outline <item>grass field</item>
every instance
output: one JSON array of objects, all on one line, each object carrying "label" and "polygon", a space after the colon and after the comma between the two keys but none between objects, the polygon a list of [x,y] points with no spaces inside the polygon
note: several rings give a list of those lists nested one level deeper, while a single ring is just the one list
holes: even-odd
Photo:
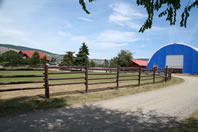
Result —
[{"label": "grass field", "polygon": [[198,74],[179,74],[177,75],[183,76],[187,76],[198,77]]},{"label": "grass field", "polygon": [[[0,116],[4,116],[12,114],[17,114],[44,109],[60,107],[81,103],[96,101],[113,98],[130,94],[134,94],[136,93],[143,92],[170,85],[182,82],[182,80],[178,78],[171,79],[168,83],[164,83],[164,78],[156,78],[156,84],[152,84],[153,80],[152,79],[152,73],[142,73],[142,75],[151,75],[151,77],[145,77],[151,79],[149,80],[141,81],[141,86],[137,88],[138,80],[126,81],[120,81],[119,90],[115,90],[116,83],[93,85],[89,85],[89,94],[82,94],[85,90],[85,84],[76,85],[56,86],[50,87],[50,93],[51,99],[44,99],[44,89],[34,90],[21,91],[3,92],[0,93]],[[44,71],[0,71],[0,75],[42,75]],[[32,78],[0,78],[0,82],[5,82],[26,81],[39,80],[43,80],[43,77],[38,77]],[[30,84],[8,85],[1,85],[0,88],[3,89],[7,89],[29,87],[43,86],[43,82],[38,84]],[[74,77],[85,77],[84,73],[80,74],[65,74],[49,75],[49,78]],[[77,82],[86,81],[83,79],[79,79],[77,80],[66,80],[50,81],[50,84],[54,83],[71,82]],[[89,75],[89,78],[116,77],[116,75]],[[116,79],[105,79],[101,80],[89,80],[89,83],[95,82],[116,81]],[[130,79],[128,78],[138,79],[138,76],[133,77],[120,77],[120,79]],[[122,73],[119,75],[139,75],[136,73]],[[58,71],[51,70],[48,72],[56,72]],[[94,73],[91,70],[90,73]]]},{"label": "grass field", "polygon": [[[0,75],[43,75],[43,71],[0,71]],[[43,77],[28,77],[24,78],[0,78],[0,82],[7,82],[24,81],[36,81],[43,80]],[[71,77],[85,77],[85,74],[83,73],[79,73],[81,74],[63,74],[49,75],[49,78],[54,78]],[[74,80],[67,80],[61,81],[63,80],[49,81],[53,83],[62,82],[71,82],[82,81],[85,79],[76,79]],[[89,78],[106,77],[116,77],[116,75],[89,75]],[[124,74],[124,75],[128,74],[129,75],[138,75],[138,73],[121,73],[120,75]],[[96,80],[99,81],[109,81],[112,79],[105,79],[103,80]],[[129,77],[122,77],[122,79],[129,79]],[[50,70],[52,71],[48,71],[51,72],[56,72],[58,71]],[[91,80],[90,80],[90,82],[96,82]],[[137,77],[132,77],[135,78],[139,78]],[[89,72],[92,73],[94,72]],[[151,74],[152,76],[152,73]]]},{"label": "grass field", "polygon": [[[85,87],[84,85],[59,86],[51,87],[50,88],[50,92],[51,98],[49,99],[45,99],[44,96],[44,90],[34,90],[22,91],[8,92],[4,92],[0,93],[0,116],[5,116],[10,115],[21,114],[27,112],[35,111],[39,110],[44,109],[54,108],[67,106],[75,104],[90,102],[108,99],[115,98],[121,96],[143,92],[144,92],[171,85],[179,83],[183,81],[182,79],[173,77],[171,80],[166,83],[164,83],[164,78],[160,78],[156,79],[157,83],[153,85],[152,80],[146,81],[142,81],[143,86],[142,84],[140,87],[134,86],[138,82],[136,81],[125,81],[120,83],[120,87],[119,90],[115,90],[115,83],[113,84],[97,85],[89,86],[89,93],[87,94],[83,94],[78,91],[84,91]],[[40,72],[34,72],[34,74],[43,74]],[[9,87],[15,87],[17,86],[4,86],[4,88]],[[18,85],[17,87],[26,87],[23,85]],[[34,84],[32,85],[28,84],[28,86],[37,86]],[[14,74],[22,74],[20,73],[14,72],[16,73]],[[5,73],[3,73],[7,75],[9,74]]]},{"label": "grass field", "polygon": [[[63,96],[68,94],[84,92],[85,91],[85,87],[84,83],[79,85],[74,85],[54,86],[50,86],[50,95],[59,96]],[[0,95],[0,99],[7,99],[19,97],[24,96],[34,96],[39,95],[43,96],[44,92],[44,88],[39,90],[18,91],[8,92],[1,92]],[[102,82],[114,81],[114,83],[105,84],[93,85],[89,85],[89,92],[99,91],[104,90],[115,88],[116,84],[116,82],[115,84],[116,79],[102,79],[100,80],[89,80],[89,83]],[[0,71],[1,76],[2,75],[42,75],[44,71]],[[7,82],[26,81],[34,81],[43,80],[43,77],[29,77],[25,78],[0,78],[0,82]],[[28,84],[8,85],[1,85],[0,88],[2,89],[6,89],[21,88],[43,86],[43,83],[39,83],[35,84]],[[78,74],[63,74],[49,75],[49,78],[53,78],[72,77],[85,77],[85,73],[82,73]],[[49,84],[66,83],[79,82],[83,82],[86,80],[84,79],[76,79],[74,80],[61,80],[49,81]],[[137,80],[131,80],[127,81],[120,81],[120,86],[130,86],[134,85],[137,86],[138,82]],[[138,79],[138,75],[138,73],[120,73],[120,75],[137,75],[137,76],[131,77],[120,77],[120,79]],[[147,77],[145,78],[150,78],[150,80],[141,81],[141,84],[145,84],[153,82],[152,78],[152,73],[142,73],[142,75],[150,75],[151,77]],[[95,78],[112,77],[116,77],[116,75],[89,75],[89,78]],[[157,78],[156,81],[159,82],[164,82],[164,78],[163,77],[161,78]],[[57,72],[57,70],[51,70],[48,72]],[[90,73],[94,73],[91,70]]]}]

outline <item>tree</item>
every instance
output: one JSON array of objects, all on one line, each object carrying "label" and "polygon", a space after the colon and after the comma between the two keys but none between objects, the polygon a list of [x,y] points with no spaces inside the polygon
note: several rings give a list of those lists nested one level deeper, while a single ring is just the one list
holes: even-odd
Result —
[{"label": "tree", "polygon": [[87,45],[84,43],[82,43],[82,46],[79,50],[78,54],[76,55],[75,64],[76,65],[84,66],[89,64],[88,55],[89,55],[89,51]]},{"label": "tree", "polygon": [[104,67],[109,67],[109,62],[106,58],[104,61]]},{"label": "tree", "polygon": [[[79,2],[83,9],[87,14],[89,14],[91,13],[87,10],[86,5],[84,1],[85,0],[79,0]],[[95,0],[89,0],[89,2],[93,2]]]},{"label": "tree", "polygon": [[118,59],[119,58],[115,57],[111,59],[110,62],[110,67],[116,67],[118,64]]},{"label": "tree", "polygon": [[96,62],[93,60],[91,60],[89,64],[90,67],[95,67],[96,66]]},{"label": "tree", "polygon": [[74,54],[74,52],[68,51],[69,52],[65,52],[67,53],[65,54],[63,59],[61,63],[61,65],[69,66],[73,66],[75,61],[75,58],[73,54]]},{"label": "tree", "polygon": [[31,58],[25,58],[27,59],[23,59],[23,65],[31,65],[32,61],[31,63]]},{"label": "tree", "polygon": [[35,66],[36,65],[40,64],[40,56],[38,52],[34,52],[34,53],[31,59],[31,64]]},{"label": "tree", "polygon": [[131,61],[133,57],[132,58],[132,53],[128,50],[121,50],[118,54],[116,58],[115,56],[112,60],[111,58],[110,65],[112,67],[117,67],[115,66],[120,65],[122,67],[126,67],[131,66],[129,65],[133,62]]},{"label": "tree", "polygon": [[41,60],[41,64],[45,65],[47,62],[47,56],[44,56]]},{"label": "tree", "polygon": [[121,50],[118,54],[118,58],[117,56],[118,60],[118,65],[120,65],[122,67],[127,67],[133,62],[131,61],[133,57],[132,58],[132,53],[128,50]]},{"label": "tree", "polygon": [[[154,14],[157,12],[159,12],[158,17],[160,18],[164,16],[166,16],[166,22],[167,20],[170,24],[171,25],[175,25],[176,21],[177,12],[181,7],[185,7],[183,10],[182,14],[181,12],[181,17],[180,26],[186,28],[187,24],[187,21],[190,15],[190,12],[192,8],[198,7],[198,0],[193,0],[190,4],[190,1],[188,1],[188,4],[183,6],[181,6],[181,1],[179,0],[137,0],[136,2],[138,6],[143,6],[146,10],[148,15],[147,19],[140,29],[139,28],[139,32],[143,32],[147,29],[150,29],[152,26]],[[79,2],[81,5],[84,11],[88,14],[91,13],[86,9],[86,5],[84,1],[85,0],[79,0]],[[95,0],[89,0],[89,2],[93,2]]]},{"label": "tree", "polygon": [[4,61],[3,57],[4,56],[0,55],[0,63]]},{"label": "tree", "polygon": [[20,54],[14,51],[8,51],[4,53],[1,55],[1,64],[5,66],[9,66],[22,65],[23,63],[23,59],[20,55]]}]

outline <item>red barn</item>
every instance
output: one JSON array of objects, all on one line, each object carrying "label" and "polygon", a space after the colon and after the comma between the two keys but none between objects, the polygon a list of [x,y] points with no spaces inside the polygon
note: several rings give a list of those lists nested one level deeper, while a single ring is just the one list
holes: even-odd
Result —
[{"label": "red barn", "polygon": [[139,67],[146,68],[148,64],[148,61],[142,60],[140,60],[132,59],[132,63],[131,67]]},{"label": "red barn", "polygon": [[[20,54],[24,57],[22,58],[32,58],[32,57],[34,53],[34,51],[28,51],[22,50],[18,53]],[[51,60],[47,55],[41,52],[38,52],[41,60],[42,59],[46,56],[46,58],[49,62]]]}]

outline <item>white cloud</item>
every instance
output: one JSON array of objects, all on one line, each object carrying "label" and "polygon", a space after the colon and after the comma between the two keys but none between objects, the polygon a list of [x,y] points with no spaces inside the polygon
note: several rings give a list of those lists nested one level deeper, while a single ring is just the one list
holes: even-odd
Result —
[{"label": "white cloud", "polygon": [[6,28],[0,27],[1,31],[0,29],[0,36],[9,37],[16,37],[23,38],[28,36],[29,34],[21,30],[13,28],[7,28],[9,27]]},{"label": "white cloud", "polygon": [[136,33],[134,32],[125,32],[110,30],[106,30],[106,31],[99,33],[93,38],[89,37],[91,36],[74,35],[70,33],[62,31],[60,31],[59,30],[58,35],[63,37],[69,41],[74,42],[78,44],[82,44],[80,43],[85,42],[90,48],[91,49],[100,49],[107,50],[111,48],[114,48],[125,47],[129,45],[129,43],[134,42],[140,40],[140,39]]},{"label": "white cloud", "polygon": [[57,33],[59,36],[66,37],[71,40],[74,41],[80,42],[80,43],[84,42],[88,42],[89,41],[87,37],[81,35],[77,36],[79,35],[74,35],[68,32],[62,31],[58,31]]},{"label": "white cloud", "polygon": [[33,47],[35,45],[33,44],[37,44],[39,43],[35,43],[35,42],[33,38],[32,40],[32,36],[31,33],[27,32],[17,28],[12,27],[8,28],[10,27],[1,27],[0,25],[0,37],[1,43],[16,44],[20,44],[20,45]]},{"label": "white cloud", "polygon": [[146,15],[142,13],[133,7],[131,7],[133,6],[127,3],[121,2],[119,3],[117,3],[110,6],[113,11],[110,15],[109,18],[109,22],[111,22],[117,24],[121,26],[127,26],[134,29],[139,29],[141,25],[136,22],[137,20],[142,19],[146,17]]},{"label": "white cloud", "polygon": [[107,30],[99,34],[97,41],[98,39],[98,41],[109,42],[134,42],[138,40],[140,40],[140,39],[136,33],[134,32],[123,32],[111,30]]},{"label": "white cloud", "polygon": [[124,43],[112,43],[108,42],[110,43],[106,42],[99,42],[95,43],[98,44],[96,45],[100,47],[98,48],[111,48],[122,47],[127,46],[130,44]]},{"label": "white cloud", "polygon": [[83,17],[78,17],[78,19],[88,22],[92,22],[94,20],[90,19]]},{"label": "white cloud", "polygon": [[112,13],[116,13],[119,14],[123,16],[134,17],[137,19],[140,19],[145,17],[145,15],[137,10],[133,7],[131,7],[133,6],[127,3],[121,2],[119,3],[118,3],[111,5],[112,10],[115,11]]},{"label": "white cloud", "polygon": [[71,37],[72,35],[70,33],[62,31],[58,31],[57,33],[59,36],[66,37]]}]

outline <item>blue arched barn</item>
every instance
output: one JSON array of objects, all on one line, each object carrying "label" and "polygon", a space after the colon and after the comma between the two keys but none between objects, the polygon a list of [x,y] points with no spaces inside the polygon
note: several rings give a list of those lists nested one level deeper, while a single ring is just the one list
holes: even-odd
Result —
[{"label": "blue arched barn", "polygon": [[160,68],[164,68],[167,66],[170,68],[176,69],[180,69],[184,72],[182,73],[191,74],[198,74],[198,48],[196,48],[186,44],[175,43],[173,44],[169,44],[164,46],[155,52],[149,61],[148,66],[147,66],[149,69],[154,67],[154,65],[158,65],[156,66]]}]

